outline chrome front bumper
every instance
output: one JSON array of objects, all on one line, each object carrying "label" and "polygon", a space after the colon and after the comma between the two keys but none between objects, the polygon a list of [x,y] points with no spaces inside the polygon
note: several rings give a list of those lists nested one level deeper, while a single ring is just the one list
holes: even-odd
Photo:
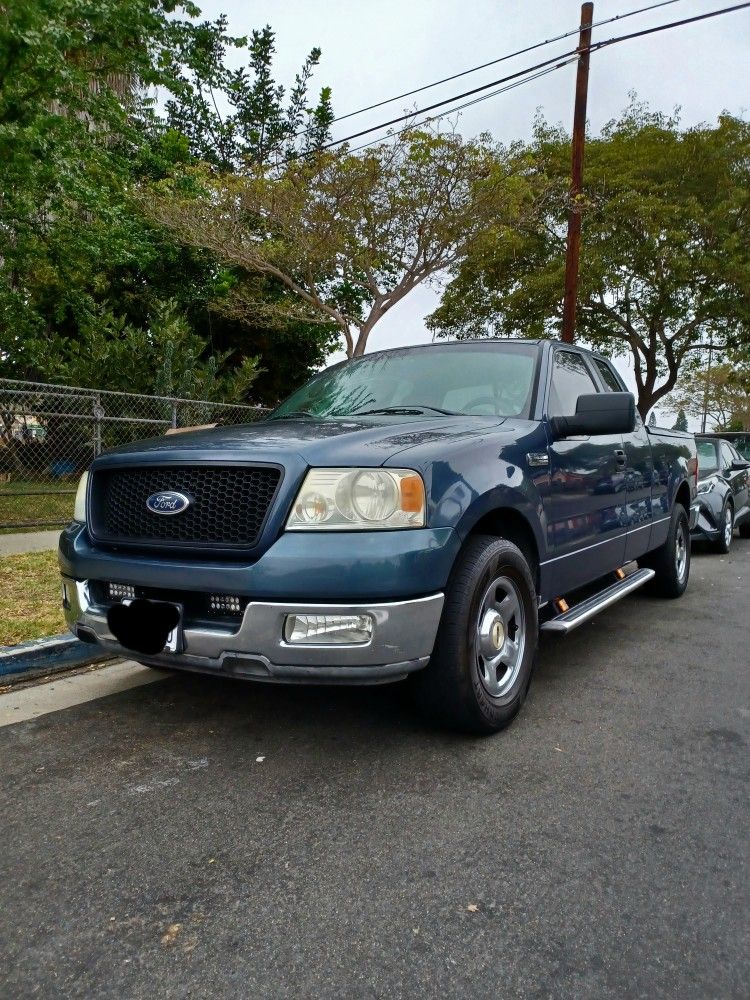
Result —
[{"label": "chrome front bumper", "polygon": [[[117,654],[153,665],[268,681],[352,684],[396,680],[427,665],[432,651],[444,601],[443,593],[421,598],[378,604],[334,604],[249,602],[237,628],[186,623],[184,630],[184,652],[172,653],[166,650],[155,656],[145,656],[121,646],[108,629],[107,608],[92,602],[87,584],[64,576],[64,612],[70,630],[85,642],[95,643]],[[295,614],[370,614],[374,620],[373,636],[368,643],[352,645],[306,645],[286,643],[283,633],[286,615]]]}]

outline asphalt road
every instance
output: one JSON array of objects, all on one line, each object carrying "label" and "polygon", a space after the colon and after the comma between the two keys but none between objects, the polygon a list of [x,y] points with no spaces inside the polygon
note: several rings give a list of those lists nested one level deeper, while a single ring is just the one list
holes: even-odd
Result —
[{"label": "asphalt road", "polygon": [[513,727],[497,737],[470,740],[432,731],[415,717],[401,687],[341,690],[268,687],[176,676],[0,729],[0,957],[1,997],[169,998],[322,997],[745,998],[750,991],[749,923],[750,541],[736,541],[731,557],[697,556],[688,595],[673,603],[634,595],[566,639],[545,641],[529,700]]}]

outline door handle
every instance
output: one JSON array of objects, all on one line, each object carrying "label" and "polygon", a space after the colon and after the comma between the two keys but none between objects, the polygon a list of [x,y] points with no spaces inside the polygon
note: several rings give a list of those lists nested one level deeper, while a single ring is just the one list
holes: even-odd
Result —
[{"label": "door handle", "polygon": [[616,464],[618,468],[624,468],[626,465],[626,452],[622,449],[615,449],[614,453],[616,460]]}]

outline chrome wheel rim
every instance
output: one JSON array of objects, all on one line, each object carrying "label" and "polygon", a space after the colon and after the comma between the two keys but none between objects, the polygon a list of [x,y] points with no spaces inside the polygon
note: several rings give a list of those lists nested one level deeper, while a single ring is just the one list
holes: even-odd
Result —
[{"label": "chrome wheel rim", "polygon": [[684,579],[687,571],[688,553],[687,542],[684,524],[680,523],[677,530],[675,548],[675,561],[677,576],[681,583]]},{"label": "chrome wheel rim", "polygon": [[725,514],[724,541],[727,547],[729,547],[731,543],[733,532],[733,516],[731,507],[727,507]]},{"label": "chrome wheel rim", "polygon": [[507,576],[499,576],[488,586],[480,604],[476,627],[476,657],[479,677],[488,694],[495,698],[502,698],[511,691],[518,677],[523,660],[526,642],[526,620],[521,592],[517,585]]}]

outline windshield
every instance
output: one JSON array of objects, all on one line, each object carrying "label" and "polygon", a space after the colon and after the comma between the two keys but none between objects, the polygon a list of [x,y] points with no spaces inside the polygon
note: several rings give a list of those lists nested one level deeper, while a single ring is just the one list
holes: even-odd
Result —
[{"label": "windshield", "polygon": [[699,475],[707,474],[718,471],[717,451],[715,443],[712,441],[697,441],[697,447],[699,466]]},{"label": "windshield", "polygon": [[533,387],[537,348],[529,344],[489,342],[405,349],[371,355],[335,366],[323,372],[294,393],[271,414],[270,419],[289,417],[328,417],[332,418],[381,413],[411,416],[447,414],[453,415],[528,416]]},{"label": "windshield", "polygon": [[740,455],[746,460],[750,460],[750,435],[746,436],[739,436],[732,437],[731,442]]}]

